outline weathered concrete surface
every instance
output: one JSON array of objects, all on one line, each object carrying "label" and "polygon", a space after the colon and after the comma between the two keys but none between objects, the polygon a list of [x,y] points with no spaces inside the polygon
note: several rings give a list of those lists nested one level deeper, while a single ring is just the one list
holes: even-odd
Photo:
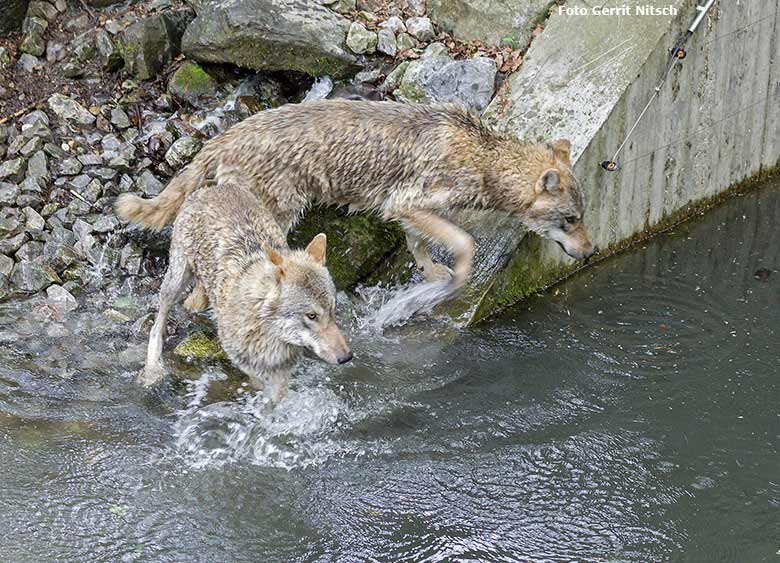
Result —
[{"label": "weathered concrete surface", "polygon": [[553,0],[428,0],[427,7],[429,15],[443,29],[464,40],[480,40],[488,44],[498,44],[503,41],[518,47],[526,46],[537,23],[544,20]]},{"label": "weathered concrete surface", "polygon": [[[621,171],[607,174],[598,164],[611,157],[648,100],[668,61],[668,51],[693,19],[695,1],[689,0],[649,2],[657,7],[672,5],[680,10],[677,16],[637,16],[553,15],[529,51],[523,66],[509,81],[509,87],[491,103],[486,115],[500,128],[524,138],[549,140],[561,137],[571,138],[576,172],[587,194],[586,224],[601,255],[609,254],[644,232],[664,223],[691,205],[707,199],[760,172],[778,166],[780,155],[780,41],[777,12],[780,0],[720,4],[707,17],[688,44],[689,56],[674,69],[660,96],[620,156]],[[492,260],[492,272],[478,263],[474,281],[460,304],[474,322],[556,281],[578,266],[551,243],[523,233],[522,227],[490,220],[491,228],[477,228],[479,244],[504,248],[512,260]],[[567,2],[568,6],[589,9],[583,1]],[[629,7],[647,4],[644,0],[626,2]],[[494,230],[504,228],[498,237]]]},{"label": "weathered concrete surface", "polygon": [[257,70],[296,70],[317,76],[327,74],[336,77],[345,76],[355,69],[355,58],[347,51],[345,41],[351,22],[313,0],[202,0],[194,4],[198,17],[188,26],[182,42],[182,50],[189,57],[200,62],[227,63]]}]

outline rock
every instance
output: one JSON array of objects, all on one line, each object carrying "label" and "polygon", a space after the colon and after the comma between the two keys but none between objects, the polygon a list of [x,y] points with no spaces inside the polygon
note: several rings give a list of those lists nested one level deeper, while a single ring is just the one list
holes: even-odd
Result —
[{"label": "rock", "polygon": [[14,260],[7,256],[0,254],[0,276],[4,276],[7,278],[11,273],[13,269],[14,264]]},{"label": "rock", "polygon": [[[106,135],[101,141],[101,148],[105,151],[118,151],[121,146],[121,141],[114,135]],[[102,158],[97,155],[93,155],[97,157],[98,161],[96,164],[102,163]],[[82,160],[82,164],[88,164]]]},{"label": "rock", "polygon": [[481,112],[488,106],[494,92],[496,68],[493,59],[479,58],[455,61],[432,56],[422,58],[411,63],[404,74],[399,87],[395,92],[396,97],[404,101],[412,103],[458,103],[476,111]]},{"label": "rock", "polygon": [[397,35],[396,39],[398,52],[402,52],[411,49],[415,48],[417,45],[417,41],[409,34],[404,32]]},{"label": "rock", "polygon": [[9,238],[0,239],[0,254],[10,255],[15,254],[28,239],[28,235],[23,232]]},{"label": "rock", "polygon": [[322,2],[330,7],[329,8],[341,14],[348,14],[355,11],[357,7],[356,0],[337,0],[334,2]]},{"label": "rock", "polygon": [[48,303],[52,305],[59,310],[65,312],[71,311],[78,308],[78,303],[73,295],[60,285],[50,285],[46,291]]},{"label": "rock", "polygon": [[27,177],[21,185],[21,189],[25,192],[29,192],[40,193],[42,190],[40,183],[34,178]]},{"label": "rock", "polygon": [[95,32],[94,41],[95,48],[96,48],[99,55],[105,59],[108,59],[115,51],[115,46],[108,33],[104,29],[100,29]]},{"label": "rock", "polygon": [[131,123],[129,117],[125,111],[121,107],[117,106],[111,110],[111,123],[120,129],[126,129],[130,127]]},{"label": "rock", "polygon": [[184,136],[175,141],[168,150],[165,155],[165,160],[174,168],[180,168],[191,161],[193,157],[197,154],[201,147],[202,143],[198,140],[192,137]]},{"label": "rock", "polygon": [[51,96],[48,101],[49,108],[61,119],[83,125],[89,125],[95,122],[95,117],[79,103],[71,98],[58,93]]},{"label": "rock", "polygon": [[29,241],[22,246],[14,255],[17,261],[30,261],[42,257],[44,244],[38,241]]},{"label": "rock", "polygon": [[164,184],[154,176],[152,172],[146,169],[136,181],[136,187],[143,191],[144,195],[149,196],[156,196],[163,190]]},{"label": "rock", "polygon": [[388,255],[405,244],[405,236],[401,228],[396,224],[384,222],[376,217],[368,215],[356,215],[350,216],[346,210],[333,207],[319,207],[308,212],[300,223],[288,238],[291,247],[302,248],[319,232],[325,232],[328,237],[328,267],[338,289],[349,289],[371,277],[385,262]]},{"label": "rock", "polygon": [[389,29],[381,29],[378,33],[377,51],[384,54],[394,57],[397,52],[397,43],[395,33]]},{"label": "rock", "polygon": [[40,260],[34,260],[32,261],[22,261],[17,263],[9,279],[11,286],[19,292],[31,294],[40,291],[44,289],[53,283],[61,281],[56,273],[50,267],[46,265]]},{"label": "rock", "polygon": [[346,42],[348,47],[356,54],[371,54],[375,52],[378,40],[377,33],[370,31],[362,24],[354,21],[349,28]]},{"label": "rock", "polygon": [[449,58],[449,53],[447,47],[443,43],[437,42],[433,42],[428,45],[423,52],[421,56],[423,57],[444,58]]},{"label": "rock", "polygon": [[126,69],[138,79],[145,80],[157,75],[163,67],[179,54],[181,45],[181,40],[184,30],[191,18],[190,12],[183,10],[178,10],[148,16],[136,22],[121,33],[118,43],[118,48],[124,60]]},{"label": "rock", "polygon": [[293,2],[286,0],[244,0],[240,2],[211,1],[200,5],[196,19],[189,25],[182,40],[182,49],[186,56],[199,62],[228,63],[257,70],[295,70],[318,76],[326,74],[335,77],[345,77],[355,70],[355,59],[346,49],[345,40],[350,24],[348,20],[312,0]]},{"label": "rock", "polygon": [[4,274],[0,274],[0,301],[5,299],[12,294],[8,277]]},{"label": "rock", "polygon": [[82,163],[76,158],[71,157],[67,157],[61,161],[58,166],[58,174],[66,176],[74,176],[80,173],[82,169]]},{"label": "rock", "polygon": [[5,70],[9,66],[11,61],[6,48],[1,46],[0,47],[0,71]]},{"label": "rock", "polygon": [[27,177],[35,180],[39,182],[42,181],[48,181],[50,178],[47,159],[45,153],[41,150],[39,150],[31,157],[28,163],[27,173]]},{"label": "rock", "polygon": [[90,22],[88,14],[81,14],[79,16],[67,19],[64,24],[63,27],[68,31],[74,32],[83,30],[90,26]]},{"label": "rock", "polygon": [[43,35],[36,32],[30,32],[25,34],[19,48],[20,52],[39,57],[45,54],[46,48],[45,40],[44,40]]},{"label": "rock", "polygon": [[82,35],[74,39],[70,47],[70,49],[77,61],[84,63],[90,61],[95,56],[96,50],[94,42],[94,37],[91,35]]},{"label": "rock", "polygon": [[120,266],[131,275],[140,275],[143,258],[143,251],[139,246],[131,242],[126,245],[122,250],[120,254]]},{"label": "rock", "polygon": [[63,67],[63,75],[67,78],[75,79],[82,77],[84,73],[84,69],[82,65],[74,61],[66,63]]},{"label": "rock", "polygon": [[49,63],[53,63],[58,62],[62,60],[66,57],[67,53],[64,45],[61,43],[50,41],[46,47],[46,59]]},{"label": "rock", "polygon": [[431,20],[427,17],[413,17],[407,19],[405,23],[408,33],[417,39],[425,42],[433,40],[435,37],[435,32]]},{"label": "rock", "polygon": [[26,35],[31,33],[43,36],[49,25],[47,20],[33,16],[28,16],[23,21],[22,30]]},{"label": "rock", "polygon": [[418,16],[423,16],[426,12],[426,0],[405,0],[409,10],[413,13]]},{"label": "rock", "polygon": [[111,232],[117,229],[120,225],[119,221],[116,217],[108,215],[109,216],[101,216],[93,225],[94,232],[102,233],[106,233]]},{"label": "rock", "polygon": [[24,19],[28,8],[28,0],[3,0],[0,4],[0,35],[19,30]]},{"label": "rock", "polygon": [[26,161],[22,158],[16,158],[14,159],[5,161],[0,164],[0,180],[7,180],[11,182],[17,183],[23,180],[26,167]]},{"label": "rock", "polygon": [[29,53],[23,53],[19,58],[17,64],[20,68],[29,73],[33,72],[35,70],[42,68],[42,64],[40,60],[35,56]]},{"label": "rock", "polygon": [[227,360],[227,357],[222,349],[218,339],[210,337],[201,332],[197,332],[188,336],[174,348],[173,353],[178,356],[189,360],[208,361],[222,361]]},{"label": "rock", "polygon": [[30,207],[26,207],[23,211],[26,221],[24,230],[32,234],[42,232],[45,226],[45,221],[40,214]]},{"label": "rock", "polygon": [[213,97],[217,91],[217,82],[197,64],[192,62],[184,62],[175,72],[169,81],[167,89],[170,94],[176,98],[187,102],[193,104],[204,98]]},{"label": "rock", "polygon": [[50,22],[57,16],[58,12],[54,5],[44,1],[33,1],[28,4],[27,16],[40,17]]},{"label": "rock", "polygon": [[515,48],[525,47],[530,41],[531,33],[538,22],[545,18],[551,3],[547,0],[503,0],[499,2],[485,2],[481,0],[428,0],[428,15],[444,30],[463,40],[480,40],[487,44],[509,43]]},{"label": "rock", "polygon": [[407,31],[406,26],[404,22],[401,18],[396,16],[392,16],[379,24],[379,27],[383,29],[387,29],[391,30],[395,34],[403,33]]},{"label": "rock", "polygon": [[5,206],[10,206],[14,204],[20,192],[19,188],[16,184],[4,182],[0,182],[0,205]]}]

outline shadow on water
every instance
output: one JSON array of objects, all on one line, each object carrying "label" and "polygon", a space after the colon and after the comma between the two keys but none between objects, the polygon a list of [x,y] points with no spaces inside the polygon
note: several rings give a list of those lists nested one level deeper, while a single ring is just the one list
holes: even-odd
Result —
[{"label": "shadow on water", "polygon": [[[370,325],[388,295],[371,289],[351,301],[343,295],[339,307],[357,359],[342,369],[307,360],[298,370],[289,398],[275,411],[234,382],[236,374],[227,367],[189,368],[185,384],[148,394],[131,383],[144,355],[144,328],[154,297],[115,289],[66,314],[33,299],[0,305],[0,520],[0,560],[21,563],[45,561],[632,561],[775,561],[780,545],[778,328],[780,288],[780,246],[774,233],[780,217],[780,191],[776,185],[734,200],[703,218],[584,272],[483,327],[461,331],[433,317],[377,333]],[[183,315],[176,318],[181,335],[191,328]]]}]

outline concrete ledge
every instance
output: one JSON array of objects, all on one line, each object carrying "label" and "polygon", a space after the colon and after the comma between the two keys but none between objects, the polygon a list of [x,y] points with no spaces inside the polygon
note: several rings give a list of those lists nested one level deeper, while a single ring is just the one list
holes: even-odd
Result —
[{"label": "concrete ledge", "polygon": [[[527,54],[523,67],[509,79],[507,88],[492,103],[486,114],[498,127],[524,138],[547,140],[565,136],[572,140],[576,172],[585,186],[587,199],[586,224],[602,256],[622,247],[674,219],[697,202],[707,202],[746,179],[778,166],[780,153],[780,39],[778,35],[780,0],[717,4],[688,43],[688,57],[678,64],[645,119],[641,122],[620,157],[621,170],[615,174],[604,171],[598,164],[612,155],[647,102],[667,63],[668,52],[691,22],[696,4],[693,0],[625,2],[632,10],[637,5],[673,6],[679,10],[676,16],[639,16],[553,15]],[[516,229],[514,237],[520,242],[486,282],[478,271],[468,297],[470,322],[477,321],[554,282],[579,267],[552,244]],[[566,5],[589,11],[587,4],[575,1]],[[498,227],[491,225],[487,238]],[[514,238],[505,234],[501,240]]]}]

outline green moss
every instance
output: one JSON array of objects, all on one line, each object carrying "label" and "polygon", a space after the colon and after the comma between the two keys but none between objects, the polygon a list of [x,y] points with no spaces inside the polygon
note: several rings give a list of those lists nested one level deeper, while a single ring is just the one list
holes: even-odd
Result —
[{"label": "green moss", "polygon": [[211,95],[216,91],[217,85],[214,79],[197,64],[192,62],[184,62],[175,72],[169,81],[168,88],[169,93],[182,99],[192,100],[202,96]]},{"label": "green moss", "polygon": [[[496,314],[530,295],[551,287],[585,267],[582,261],[567,265],[543,263],[540,252],[541,240],[538,236],[526,236],[518,247],[506,268],[496,275],[487,289],[481,296],[472,294],[467,290],[462,297],[450,305],[449,312],[467,310],[463,303],[479,301],[468,322],[469,326],[478,323]],[[780,167],[764,171],[731,187],[720,194],[693,202],[671,214],[664,217],[657,223],[634,235],[598,251],[587,264],[592,265],[649,239],[697,215],[701,215],[707,210],[738,194],[763,185],[767,182],[780,176]]]},{"label": "green moss", "polygon": [[405,248],[405,234],[398,224],[385,222],[375,216],[362,214],[358,215],[349,215],[344,208],[328,207],[318,207],[307,213],[303,220],[290,235],[289,240],[290,246],[296,248],[305,247],[316,234],[323,232],[328,236],[327,258],[329,269],[336,285],[340,289],[348,289],[374,278],[377,273],[386,274],[388,265],[396,254]]},{"label": "green moss", "polygon": [[174,354],[183,358],[199,360],[200,361],[226,361],[227,357],[222,349],[218,339],[209,336],[202,332],[197,332],[188,336],[178,344],[174,350]]}]

